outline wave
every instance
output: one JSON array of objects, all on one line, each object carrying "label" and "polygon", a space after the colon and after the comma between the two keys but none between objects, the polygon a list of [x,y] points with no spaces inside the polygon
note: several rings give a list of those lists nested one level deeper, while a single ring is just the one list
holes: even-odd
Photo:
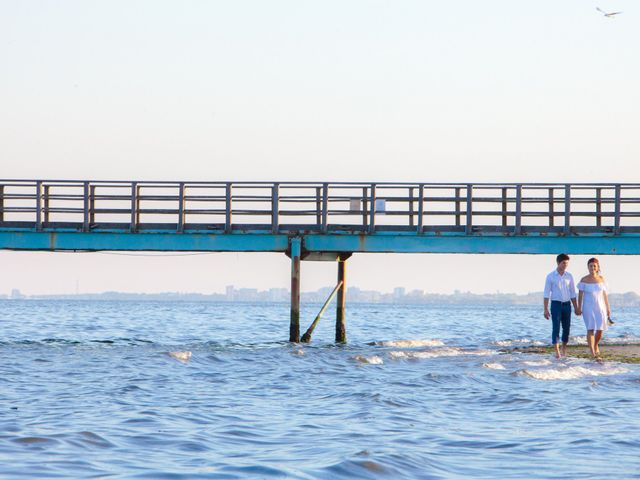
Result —
[{"label": "wave", "polygon": [[353,361],[354,360],[360,363],[365,364],[380,365],[384,363],[383,359],[380,357],[375,355],[371,356],[357,355],[353,357]]},{"label": "wave", "polygon": [[563,368],[535,369],[536,370],[524,369],[514,372],[514,375],[524,375],[539,380],[572,380],[585,377],[600,376],[606,376],[623,374],[630,372],[626,368],[619,366],[610,367],[606,366],[594,365],[594,367],[574,366]]},{"label": "wave", "polygon": [[620,337],[604,336],[601,342],[603,344],[640,344],[640,337],[635,336],[631,335],[627,335]]},{"label": "wave", "polygon": [[446,348],[440,348],[427,351],[393,351],[389,352],[389,357],[396,359],[419,359],[444,357],[463,356],[470,355],[485,356],[494,354],[495,352],[488,350],[470,350],[454,347],[448,347]]},{"label": "wave", "polygon": [[79,340],[60,338],[46,338],[38,340],[33,340],[25,339],[21,340],[5,341],[0,342],[1,346],[53,346],[57,347],[64,346],[93,346],[102,345],[125,346],[152,345],[156,342],[149,340],[138,338],[119,337],[112,339],[101,339]]},{"label": "wave", "polygon": [[192,353],[191,351],[169,351],[171,352],[166,352],[166,355],[179,361],[183,363],[186,363],[191,359]]},{"label": "wave", "polygon": [[[605,333],[600,343],[605,345],[608,344],[620,344],[629,345],[640,344],[640,337],[635,336],[631,335],[627,335],[619,337],[610,336]],[[577,336],[572,336],[569,342],[577,345],[587,345],[587,339],[586,335],[581,335]]]},{"label": "wave", "polygon": [[513,344],[540,346],[545,345],[545,343],[538,340],[534,340],[527,338],[521,338],[519,339],[512,339],[498,340],[493,342],[493,345],[504,347],[509,347],[515,345]]},{"label": "wave", "polygon": [[530,366],[542,366],[549,365],[553,363],[551,360],[545,359],[541,359],[543,360],[529,360],[521,362],[525,365]]},{"label": "wave", "polygon": [[411,348],[416,347],[438,347],[444,345],[443,341],[438,339],[419,339],[415,340],[400,340],[388,341],[372,342],[371,345],[389,347]]},{"label": "wave", "polygon": [[485,368],[496,370],[505,370],[505,366],[499,363],[484,363],[481,365]]}]

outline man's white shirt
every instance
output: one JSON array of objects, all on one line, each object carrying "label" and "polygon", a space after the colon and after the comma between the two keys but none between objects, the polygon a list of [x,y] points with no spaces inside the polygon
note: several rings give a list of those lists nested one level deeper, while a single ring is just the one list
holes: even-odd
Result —
[{"label": "man's white shirt", "polygon": [[544,294],[544,298],[548,298],[552,301],[568,302],[572,299],[576,298],[576,291],[573,277],[569,272],[565,271],[563,275],[560,275],[556,269],[547,275],[545,283]]}]

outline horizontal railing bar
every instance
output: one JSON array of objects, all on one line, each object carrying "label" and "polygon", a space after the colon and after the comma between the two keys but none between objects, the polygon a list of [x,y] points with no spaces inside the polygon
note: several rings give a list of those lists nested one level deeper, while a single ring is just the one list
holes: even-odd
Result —
[{"label": "horizontal railing bar", "polygon": [[[284,187],[305,186],[320,186],[327,182],[330,186],[343,187],[347,186],[360,187],[374,185],[380,188],[405,187],[410,186],[417,187],[421,184],[426,187],[445,188],[463,187],[470,184],[475,188],[498,188],[502,187],[515,188],[520,184],[525,188],[562,188],[566,185],[581,189],[614,187],[619,184],[623,188],[640,188],[640,183],[589,183],[585,182],[569,183],[515,183],[483,182],[473,183],[443,182],[424,183],[418,182],[391,182],[387,181],[381,182],[335,182],[299,181],[283,182],[261,181],[242,181],[238,182],[220,181],[197,181],[131,180],[71,180],[51,179],[42,181],[44,185],[58,184],[63,185],[82,185],[86,182],[101,186],[112,185],[120,187],[129,186],[133,183],[143,186],[156,185],[160,187],[169,185],[177,186],[181,183],[190,186],[206,187],[211,186],[217,186],[224,187],[228,182],[236,186],[245,186],[249,187],[272,186],[275,182]],[[0,184],[12,186],[35,185],[38,180],[28,179],[0,179]]]},{"label": "horizontal railing bar", "polygon": [[[99,231],[99,229],[113,229],[117,228],[125,232],[129,231],[130,224],[123,222],[97,222],[92,225],[92,231]],[[185,230],[193,229],[212,230],[210,229],[224,230],[224,223],[218,222],[192,223],[185,224]],[[606,232],[613,232],[614,226],[571,226],[572,231],[579,233]],[[514,226],[474,225],[474,232],[503,232],[512,233]],[[526,233],[562,233],[563,226],[550,228],[539,226],[523,226],[522,230]],[[271,222],[266,222],[258,224],[233,225],[235,231],[256,230],[271,231]],[[352,224],[329,225],[329,231],[349,231],[360,232],[364,231],[362,224]],[[148,230],[155,229],[174,230],[177,223],[140,223],[139,228]],[[424,231],[459,232],[464,232],[464,226],[460,227],[448,225],[425,226]],[[319,227],[317,224],[283,224],[279,227],[284,230],[291,229],[314,231],[318,231]],[[80,232],[84,222],[44,222],[48,228],[64,227],[77,228]],[[398,231],[413,232],[415,228],[407,225],[379,225],[381,231],[393,232]],[[8,226],[12,228],[30,228],[34,227],[34,222],[14,221],[2,222],[2,228]],[[620,227],[621,233],[640,232],[640,226],[636,227]]]}]

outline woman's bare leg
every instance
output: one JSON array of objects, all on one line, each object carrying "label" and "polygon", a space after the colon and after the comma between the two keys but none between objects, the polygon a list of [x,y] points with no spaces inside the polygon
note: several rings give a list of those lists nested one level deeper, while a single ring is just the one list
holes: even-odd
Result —
[{"label": "woman's bare leg", "polygon": [[600,355],[599,346],[600,345],[598,345],[602,338],[603,334],[603,330],[599,330],[595,331],[594,347],[595,353],[596,355]]},{"label": "woman's bare leg", "polygon": [[591,352],[592,356],[596,357],[596,354],[594,342],[594,331],[592,330],[588,330],[587,333],[587,340],[589,348]]}]

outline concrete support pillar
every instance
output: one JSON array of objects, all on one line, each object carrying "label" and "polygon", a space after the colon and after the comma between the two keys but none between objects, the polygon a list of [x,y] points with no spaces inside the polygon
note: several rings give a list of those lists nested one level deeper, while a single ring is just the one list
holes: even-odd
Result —
[{"label": "concrete support pillar", "polygon": [[291,239],[291,302],[290,325],[290,333],[289,342],[300,342],[300,275],[301,253],[301,239],[298,237]]},{"label": "concrete support pillar", "polygon": [[338,265],[338,282],[340,285],[337,296],[336,325],[336,332],[335,341],[341,343],[346,342],[345,310],[346,292],[346,260],[340,258]]}]

